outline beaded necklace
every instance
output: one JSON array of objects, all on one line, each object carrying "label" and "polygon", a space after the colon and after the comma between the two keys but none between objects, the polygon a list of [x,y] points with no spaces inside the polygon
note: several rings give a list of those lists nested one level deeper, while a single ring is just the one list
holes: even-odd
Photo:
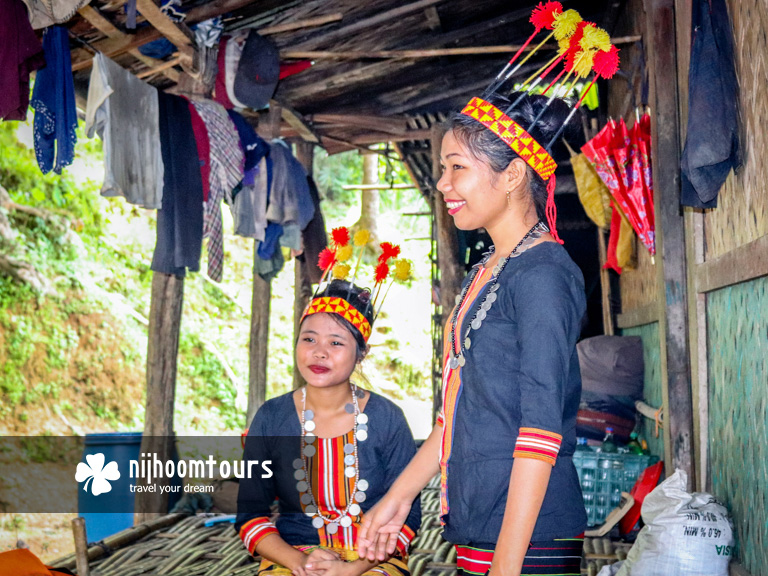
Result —
[{"label": "beaded necklace", "polygon": [[317,451],[314,442],[318,437],[313,433],[316,427],[313,410],[306,409],[306,387],[302,389],[302,415],[301,419],[302,433],[301,457],[292,462],[295,470],[294,477],[297,481],[297,489],[301,494],[300,501],[305,506],[304,511],[312,520],[313,527],[319,529],[324,526],[328,534],[335,534],[340,526],[345,528],[351,526],[353,522],[352,517],[359,515],[361,511],[360,503],[365,501],[369,482],[359,477],[358,443],[366,440],[368,436],[368,414],[360,413],[358,399],[364,396],[365,392],[358,389],[355,384],[351,384],[352,402],[345,405],[345,411],[354,415],[353,442],[344,445],[344,475],[348,478],[355,478],[354,484],[350,500],[337,519],[324,516],[314,498],[310,483],[310,475],[307,459],[313,457]]},{"label": "beaded necklace", "polygon": [[[472,275],[457,298],[457,304],[453,312],[451,320],[451,355],[449,361],[450,368],[454,370],[465,365],[466,359],[464,352],[471,347],[470,331],[479,330],[493,304],[497,300],[498,280],[502,272],[511,258],[517,257],[531,247],[533,243],[549,230],[543,222],[539,221],[524,236],[511,252],[511,253],[495,266],[492,273],[491,283],[481,304],[472,319],[460,344],[460,351],[456,353],[456,334],[458,315],[465,302],[468,292],[478,273],[479,267],[473,268]],[[485,255],[481,263],[482,266],[489,260],[495,249],[494,247]]]}]

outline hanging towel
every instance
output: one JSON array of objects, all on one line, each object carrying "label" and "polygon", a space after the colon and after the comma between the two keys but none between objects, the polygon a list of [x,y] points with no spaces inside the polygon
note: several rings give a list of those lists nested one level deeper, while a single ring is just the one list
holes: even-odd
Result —
[{"label": "hanging towel", "polygon": [[45,62],[42,46],[29,23],[26,10],[21,0],[0,0],[0,12],[4,15],[0,20],[0,87],[0,120],[26,120],[29,98],[30,73],[44,66]]},{"label": "hanging towel", "polygon": [[34,119],[34,146],[39,167],[44,174],[52,169],[60,174],[64,167],[72,163],[75,151],[77,120],[74,86],[71,68],[70,49],[67,29],[62,26],[53,26],[44,31],[43,46],[47,65],[37,73],[32,98],[32,108],[36,111]]},{"label": "hanging towel", "polygon": [[63,24],[70,20],[80,8],[89,4],[90,0],[24,0],[29,12],[29,22],[35,30],[48,27],[57,24]]}]

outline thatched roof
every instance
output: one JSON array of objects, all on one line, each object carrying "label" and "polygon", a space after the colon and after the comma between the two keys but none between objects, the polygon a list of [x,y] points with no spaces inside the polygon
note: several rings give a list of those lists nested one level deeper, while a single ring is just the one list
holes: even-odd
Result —
[{"label": "thatched roof", "polygon": [[[317,138],[330,153],[385,141],[416,141],[430,136],[421,125],[462,105],[475,92],[487,85],[511,51],[498,47],[520,45],[532,31],[528,19],[535,1],[511,3],[500,0],[317,0],[183,0],[188,16],[180,26],[154,13],[152,0],[138,0],[138,7],[152,23],[132,33],[126,34],[123,2],[95,0],[68,23],[73,36],[73,65],[77,87],[84,96],[93,49],[98,49],[159,88],[173,90],[183,68],[189,70],[195,48],[187,26],[217,15],[225,15],[225,32],[251,26],[271,38],[280,48],[282,62],[305,58],[315,62],[311,68],[281,81],[274,99],[291,111],[283,131],[286,136]],[[622,2],[576,0],[564,3],[566,7],[578,9],[585,19],[591,19],[611,29]],[[164,35],[178,47],[179,54],[161,62],[142,57],[136,48]],[[520,70],[519,79],[548,60],[553,51],[541,50]],[[455,55],[456,49],[468,49],[469,54]]]}]

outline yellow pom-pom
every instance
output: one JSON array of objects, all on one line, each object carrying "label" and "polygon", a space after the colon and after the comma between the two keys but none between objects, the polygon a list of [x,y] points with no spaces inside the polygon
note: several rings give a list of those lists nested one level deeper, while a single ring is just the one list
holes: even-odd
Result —
[{"label": "yellow pom-pom", "polygon": [[335,265],[332,271],[334,278],[340,280],[346,280],[347,277],[350,271],[350,266],[346,264],[340,264]]},{"label": "yellow pom-pom", "polygon": [[575,75],[580,78],[586,78],[592,69],[595,53],[592,51],[580,51],[576,56],[573,69]]},{"label": "yellow pom-pom", "polygon": [[403,282],[407,281],[410,277],[412,269],[412,265],[409,261],[404,259],[394,261],[394,270],[393,274],[396,280]]},{"label": "yellow pom-pom", "polygon": [[365,229],[359,229],[354,235],[354,242],[355,246],[359,247],[364,246],[369,242],[370,238],[370,232]]},{"label": "yellow pom-pom", "polygon": [[610,35],[603,29],[590,25],[586,25],[583,30],[583,36],[580,42],[581,48],[585,50],[600,50],[606,52],[610,50],[611,44]]},{"label": "yellow pom-pom", "polygon": [[582,18],[576,10],[569,9],[555,16],[553,28],[555,38],[558,42],[563,39],[571,36],[575,31],[578,23],[582,21]]},{"label": "yellow pom-pom", "polygon": [[353,246],[347,245],[337,249],[336,253],[336,257],[339,262],[344,262],[348,260],[352,257],[353,253]]},{"label": "yellow pom-pom", "polygon": [[559,48],[558,51],[558,55],[562,55],[566,53],[570,47],[570,40],[568,37],[564,37],[558,41]]}]

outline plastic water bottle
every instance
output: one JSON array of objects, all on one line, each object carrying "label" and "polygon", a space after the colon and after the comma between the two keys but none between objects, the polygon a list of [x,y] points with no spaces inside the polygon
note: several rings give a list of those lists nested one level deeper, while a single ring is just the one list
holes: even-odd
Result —
[{"label": "plastic water bottle", "polygon": [[602,453],[617,453],[617,446],[614,439],[613,428],[608,426],[605,430],[606,434],[602,443],[601,448]]}]

